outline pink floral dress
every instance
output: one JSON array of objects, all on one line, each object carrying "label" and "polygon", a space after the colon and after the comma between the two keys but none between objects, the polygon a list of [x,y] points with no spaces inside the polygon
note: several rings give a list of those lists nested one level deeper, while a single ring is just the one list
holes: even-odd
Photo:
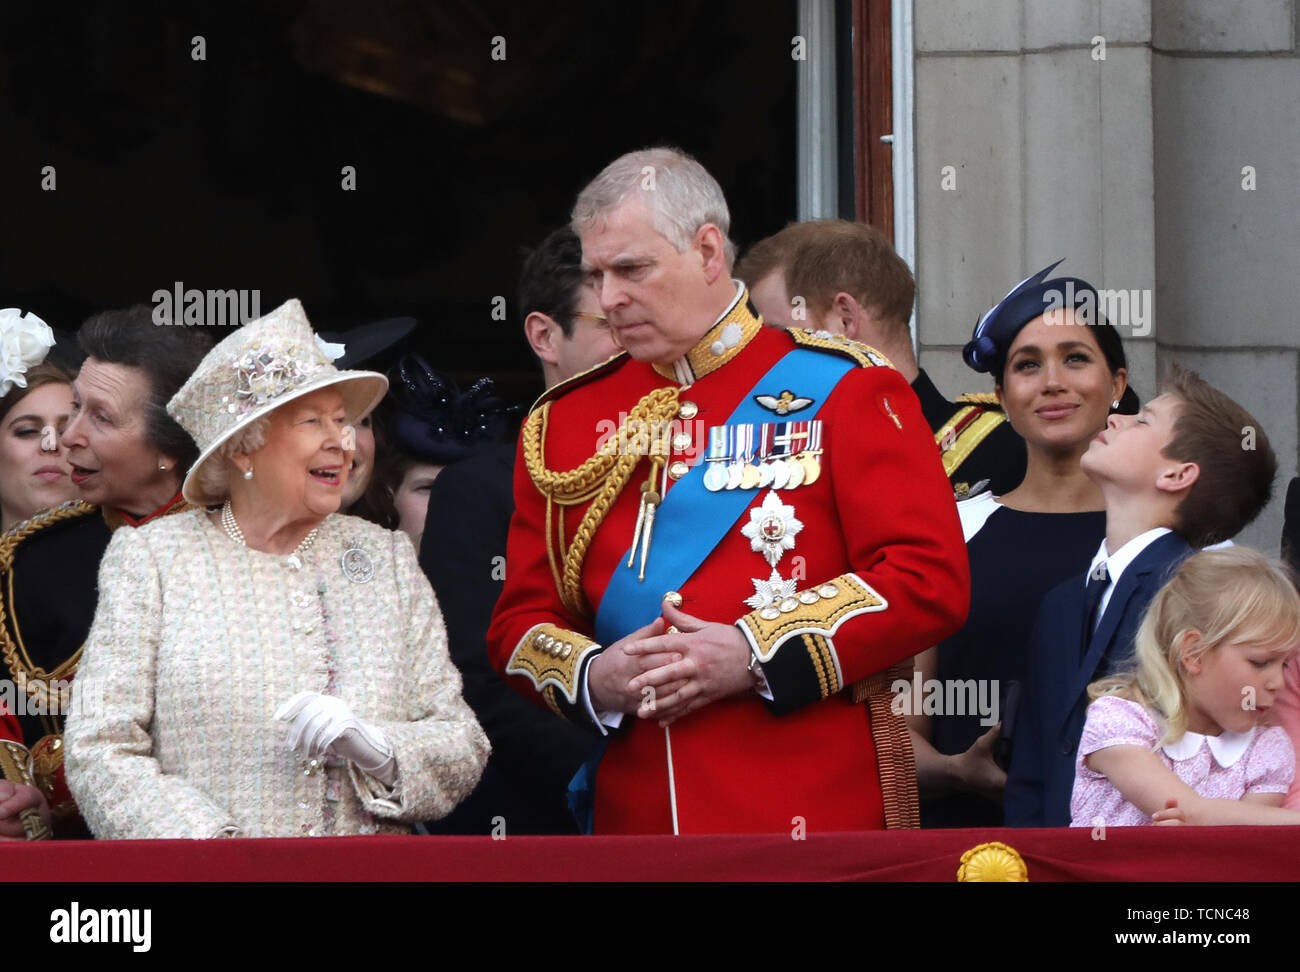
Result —
[{"label": "pink floral dress", "polygon": [[1114,696],[1105,696],[1090,704],[1078,751],[1075,782],[1071,802],[1072,827],[1151,825],[1151,818],[1123,797],[1106,776],[1086,766],[1086,756],[1108,747],[1129,745],[1155,751],[1160,761],[1203,797],[1238,800],[1249,793],[1286,793],[1295,773],[1295,754],[1288,736],[1281,728],[1256,728],[1244,733],[1222,733],[1215,737],[1187,731],[1180,739],[1157,748],[1160,731],[1154,718],[1138,703]]}]

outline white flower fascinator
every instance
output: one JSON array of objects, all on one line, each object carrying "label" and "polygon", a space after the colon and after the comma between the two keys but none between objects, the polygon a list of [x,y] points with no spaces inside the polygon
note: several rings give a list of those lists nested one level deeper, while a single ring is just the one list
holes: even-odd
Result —
[{"label": "white flower fascinator", "polygon": [[53,330],[42,320],[31,312],[25,314],[18,308],[0,308],[0,397],[6,394],[14,387],[27,387],[26,372],[42,362],[55,342]]}]

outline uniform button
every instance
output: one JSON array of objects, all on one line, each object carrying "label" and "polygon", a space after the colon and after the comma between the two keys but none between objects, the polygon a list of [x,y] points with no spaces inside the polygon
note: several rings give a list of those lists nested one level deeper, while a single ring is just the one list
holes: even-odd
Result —
[{"label": "uniform button", "polygon": [[689,448],[692,443],[692,436],[688,433],[682,432],[674,436],[672,440],[672,446],[675,451],[683,451]]},{"label": "uniform button", "polygon": [[690,467],[685,461],[674,461],[669,467],[668,472],[669,477],[675,481],[679,480],[689,472]]},{"label": "uniform button", "polygon": [[689,401],[685,401],[680,403],[678,411],[678,416],[683,419],[688,420],[693,419],[698,413],[698,406],[694,403]]},{"label": "uniform button", "polygon": [[669,603],[675,608],[680,608],[683,603],[683,597],[678,591],[668,591],[663,596],[662,600]]}]

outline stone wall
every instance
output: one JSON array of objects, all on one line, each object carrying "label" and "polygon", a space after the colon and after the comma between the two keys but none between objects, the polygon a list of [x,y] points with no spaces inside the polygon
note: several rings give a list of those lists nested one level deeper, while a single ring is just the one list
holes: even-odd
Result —
[{"label": "stone wall", "polygon": [[1194,368],[1257,415],[1279,455],[1277,498],[1240,540],[1276,554],[1285,486],[1297,470],[1300,405],[1300,307],[1293,295],[1300,268],[1300,74],[1293,0],[915,0],[918,332],[922,363],[945,391],[987,390],[990,379],[967,370],[958,356],[979,315],[1022,277],[1064,256],[1061,271],[1090,280],[1100,288],[1138,292],[1147,319],[1134,315],[1123,331],[1133,384],[1144,399],[1154,394],[1156,376],[1174,360]]}]

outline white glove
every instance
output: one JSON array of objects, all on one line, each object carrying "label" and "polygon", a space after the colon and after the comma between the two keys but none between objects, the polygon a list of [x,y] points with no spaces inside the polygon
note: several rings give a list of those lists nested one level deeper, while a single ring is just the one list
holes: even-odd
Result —
[{"label": "white glove", "polygon": [[357,718],[346,703],[337,697],[302,691],[282,705],[274,714],[275,720],[289,722],[288,746],[297,754],[308,759],[331,753],[356,764],[358,768],[391,787],[396,779],[396,764],[392,748],[385,736],[375,727]]}]

